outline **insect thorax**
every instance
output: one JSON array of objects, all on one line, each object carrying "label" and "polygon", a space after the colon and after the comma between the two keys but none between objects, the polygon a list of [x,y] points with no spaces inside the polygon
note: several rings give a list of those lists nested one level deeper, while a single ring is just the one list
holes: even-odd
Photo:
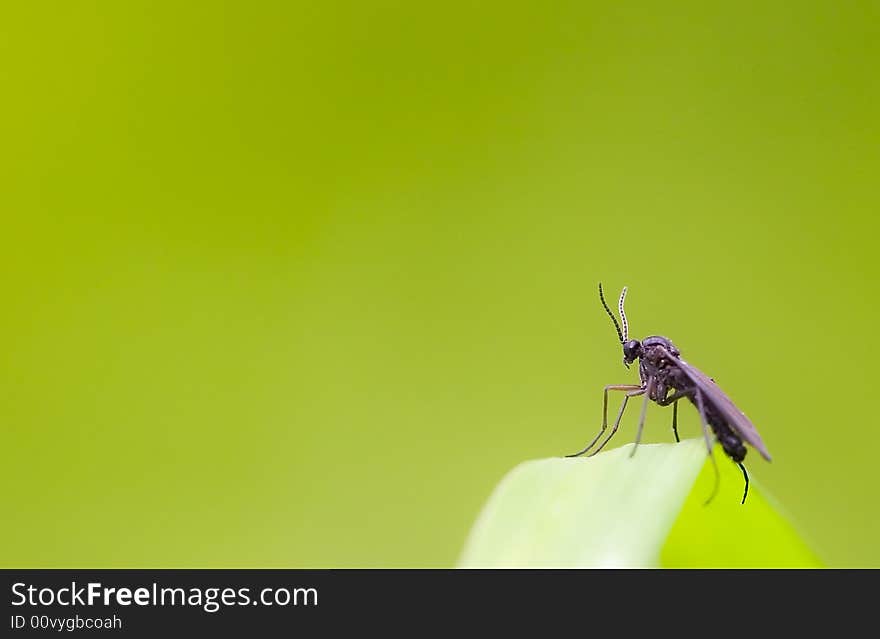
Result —
[{"label": "insect thorax", "polygon": [[651,336],[642,340],[642,346],[647,351],[650,349],[657,351],[656,347],[658,346],[662,347],[671,354],[677,357],[680,353],[673,343],[667,338],[662,336]]},{"label": "insect thorax", "polygon": [[671,341],[661,336],[651,336],[642,341],[642,353],[639,365],[639,371],[642,383],[646,384],[649,378],[654,378],[654,385],[650,397],[653,401],[662,401],[671,390],[679,390],[688,385],[686,377],[679,368],[668,361],[670,356],[678,357],[680,353]]}]

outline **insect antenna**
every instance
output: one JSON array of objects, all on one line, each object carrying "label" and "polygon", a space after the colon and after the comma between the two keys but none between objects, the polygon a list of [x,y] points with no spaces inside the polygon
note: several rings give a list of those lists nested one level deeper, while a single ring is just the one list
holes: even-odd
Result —
[{"label": "insect antenna", "polygon": [[622,332],[621,343],[625,342],[628,337],[628,324],[626,316],[624,310],[624,303],[627,291],[627,287],[625,285],[622,290],[621,295],[619,299],[618,309],[621,317],[623,329]]},{"label": "insect antenna", "polygon": [[[611,318],[618,335],[621,344],[625,343],[624,335],[621,331],[621,329],[613,313],[608,306],[604,298],[602,286],[601,281],[599,284],[599,294],[601,302],[609,317]],[[621,313],[622,311],[622,304],[621,306]],[[621,299],[621,305],[622,303],[622,297]]]}]

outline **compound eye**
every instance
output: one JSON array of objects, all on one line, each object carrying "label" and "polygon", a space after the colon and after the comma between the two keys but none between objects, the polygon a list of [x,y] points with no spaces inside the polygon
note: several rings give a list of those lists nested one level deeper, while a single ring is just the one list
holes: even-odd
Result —
[{"label": "compound eye", "polygon": [[634,361],[638,356],[640,345],[639,341],[635,340],[630,340],[625,343],[623,347],[625,358],[630,361]]}]

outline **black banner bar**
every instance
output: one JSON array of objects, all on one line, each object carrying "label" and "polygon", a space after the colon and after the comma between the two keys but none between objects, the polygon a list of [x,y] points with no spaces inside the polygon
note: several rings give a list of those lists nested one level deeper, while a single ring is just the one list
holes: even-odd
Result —
[{"label": "black banner bar", "polygon": [[626,630],[656,630],[672,623],[748,624],[763,615],[784,615],[791,630],[792,617],[784,613],[786,600],[794,602],[798,616],[832,611],[836,593],[849,612],[871,609],[866,600],[871,590],[856,589],[846,571],[494,570],[82,570],[2,570],[6,607],[2,636],[16,637],[43,633],[76,632],[96,636],[243,636],[290,636],[303,633],[331,634],[385,630],[409,631],[419,637],[428,626],[467,633],[475,619],[498,628],[536,622],[557,630],[613,624],[623,620]]}]

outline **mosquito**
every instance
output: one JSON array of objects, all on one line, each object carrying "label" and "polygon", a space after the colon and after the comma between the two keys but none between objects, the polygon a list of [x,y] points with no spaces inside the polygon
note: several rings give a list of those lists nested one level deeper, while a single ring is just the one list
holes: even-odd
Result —
[{"label": "mosquito", "polygon": [[616,433],[629,399],[633,397],[644,396],[634,447],[630,455],[634,455],[642,435],[649,400],[663,406],[673,405],[672,426],[676,442],[680,442],[677,427],[677,409],[679,399],[687,398],[699,411],[708,453],[715,472],[715,483],[707,504],[713,499],[718,490],[719,478],[717,463],[713,455],[713,436],[721,445],[724,451],[741,469],[745,482],[742,504],[746,501],[749,485],[749,477],[743,462],[747,452],[745,443],[751,445],[769,462],[771,457],[754,425],[713,380],[698,369],[681,359],[680,352],[667,337],[651,336],[640,341],[629,339],[627,318],[623,309],[628,287],[623,287],[618,304],[620,325],[605,300],[601,283],[599,283],[599,294],[602,305],[613,322],[623,349],[623,363],[627,368],[638,359],[639,365],[640,385],[609,385],[604,388],[603,417],[601,430],[584,449],[566,457],[577,457],[589,452],[602,437],[607,428],[608,391],[620,391],[626,393],[610,434],[588,456],[596,455]]}]

